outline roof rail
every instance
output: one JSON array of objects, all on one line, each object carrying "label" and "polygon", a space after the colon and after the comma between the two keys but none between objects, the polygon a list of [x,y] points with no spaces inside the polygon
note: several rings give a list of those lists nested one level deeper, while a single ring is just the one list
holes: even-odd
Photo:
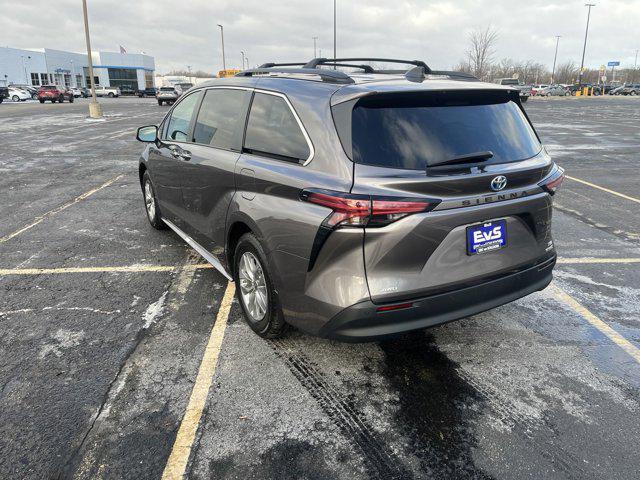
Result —
[{"label": "roof rail", "polygon": [[[235,76],[247,77],[254,76],[285,77],[319,81],[333,83],[347,84],[356,83],[353,79],[344,72],[336,70],[327,70],[304,68],[287,68],[267,67],[262,66],[256,69],[245,70],[238,73]],[[290,65],[292,66],[304,64],[298,63],[296,64],[280,64],[277,66],[285,66]]]},{"label": "roof rail", "polygon": [[396,59],[376,58],[360,57],[358,58],[337,58],[333,59],[325,58],[315,58],[304,65],[304,68],[316,68],[322,65],[333,65],[338,63],[367,61],[372,62],[378,62],[393,63],[408,64],[423,68],[425,74],[431,73],[431,69],[425,62],[418,60],[406,60]]},{"label": "roof rail", "polygon": [[454,71],[431,71],[429,75],[435,75],[435,76],[439,75],[451,77],[453,79],[461,79],[475,81],[480,81],[479,79],[470,73]]}]

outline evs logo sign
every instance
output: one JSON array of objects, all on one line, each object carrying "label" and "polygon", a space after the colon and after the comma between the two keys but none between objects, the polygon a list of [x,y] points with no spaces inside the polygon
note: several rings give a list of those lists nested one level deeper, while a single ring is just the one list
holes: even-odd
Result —
[{"label": "evs logo sign", "polygon": [[489,222],[484,224],[472,226],[467,228],[467,254],[471,255],[489,252],[495,250],[497,250],[506,246],[506,220],[498,220],[493,222]]}]

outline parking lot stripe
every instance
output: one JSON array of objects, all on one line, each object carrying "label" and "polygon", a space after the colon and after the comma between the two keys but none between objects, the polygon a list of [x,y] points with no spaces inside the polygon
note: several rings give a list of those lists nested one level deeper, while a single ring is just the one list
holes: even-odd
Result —
[{"label": "parking lot stripe", "polygon": [[558,258],[557,261],[558,264],[601,264],[614,263],[627,264],[640,263],[640,258],[598,258],[587,257],[583,258]]},{"label": "parking lot stripe", "polygon": [[214,267],[209,264],[197,264],[195,265],[188,265],[184,267],[179,267],[167,265],[142,265],[120,266],[86,267],[39,268],[25,269],[0,269],[0,276],[19,275],[65,274],[76,273],[126,273],[149,272],[172,272],[181,268],[188,270],[212,269]]},{"label": "parking lot stripe", "polygon": [[582,305],[575,299],[555,284],[547,288],[558,299],[570,307],[581,316],[622,349],[633,358],[636,362],[640,363],[640,349],[633,344],[611,327]]},{"label": "parking lot stripe", "polygon": [[80,195],[73,200],[41,215],[36,217],[34,221],[26,225],[20,229],[4,236],[0,238],[0,243],[3,243],[15,237],[37,225],[47,218],[54,215],[87,198],[95,193],[112,184],[124,176],[124,174],[120,174],[98,186]]},{"label": "parking lot stripe", "polygon": [[640,199],[626,195],[604,187],[594,184],[590,182],[573,177],[566,175],[566,178],[592,187],[623,198],[640,204]]},{"label": "parking lot stripe", "polygon": [[235,292],[235,287],[233,283],[229,282],[226,289],[202,359],[187,407],[178,431],[174,444],[162,476],[162,480],[181,480],[185,472],[193,443],[216,369],[227,323]]}]

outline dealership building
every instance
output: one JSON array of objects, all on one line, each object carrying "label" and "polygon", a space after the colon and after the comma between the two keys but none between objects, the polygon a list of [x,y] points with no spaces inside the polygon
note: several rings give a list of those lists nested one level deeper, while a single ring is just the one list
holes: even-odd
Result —
[{"label": "dealership building", "polygon": [[[19,49],[7,47],[0,47],[0,85],[30,85],[37,86],[47,84],[63,85],[69,88],[74,87],[88,87],[89,83],[87,55],[83,54],[45,48],[41,49]],[[111,52],[92,52],[92,61],[94,72],[94,79],[97,85],[117,87],[129,87],[134,90],[155,87],[154,78],[155,62],[153,57],[145,54],[135,54]]]}]

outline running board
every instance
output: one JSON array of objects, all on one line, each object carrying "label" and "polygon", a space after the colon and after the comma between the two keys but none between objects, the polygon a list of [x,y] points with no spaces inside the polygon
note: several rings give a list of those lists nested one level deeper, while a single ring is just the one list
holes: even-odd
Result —
[{"label": "running board", "polygon": [[195,250],[209,263],[217,270],[226,277],[229,281],[233,282],[232,276],[228,273],[219,260],[179,228],[172,222],[163,218],[161,219],[179,236],[190,246]]}]

